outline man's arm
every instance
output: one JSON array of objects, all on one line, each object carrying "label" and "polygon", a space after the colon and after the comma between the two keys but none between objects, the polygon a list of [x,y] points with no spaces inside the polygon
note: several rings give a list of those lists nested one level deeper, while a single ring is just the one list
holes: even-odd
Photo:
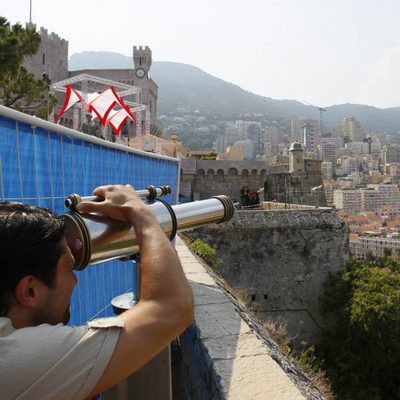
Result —
[{"label": "man's arm", "polygon": [[92,391],[91,395],[102,392],[131,374],[137,370],[168,345],[171,340],[182,332],[193,320],[193,298],[192,293],[184,274],[178,256],[150,210],[136,194],[133,188],[129,186],[107,186],[98,188],[94,191],[94,195],[105,200],[100,202],[82,202],[77,207],[79,212],[100,212],[114,219],[131,222],[136,231],[141,257],[141,270],[140,301],[135,307],[121,314],[125,324],[124,328],[121,332],[114,352],[100,380]]}]

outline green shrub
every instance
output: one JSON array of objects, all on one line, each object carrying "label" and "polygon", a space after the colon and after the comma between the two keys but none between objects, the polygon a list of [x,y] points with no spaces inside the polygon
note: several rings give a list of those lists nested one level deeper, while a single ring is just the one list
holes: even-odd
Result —
[{"label": "green shrub", "polygon": [[364,262],[350,259],[343,272],[330,279],[322,303],[324,313],[336,321],[334,326],[323,333],[322,340],[311,350],[305,353],[302,360],[314,369],[322,367],[326,372],[339,399],[354,400],[373,400],[400,399],[400,376],[397,369],[400,364],[400,262],[387,257],[375,258],[370,256]]},{"label": "green shrub", "polygon": [[222,260],[216,256],[216,252],[215,248],[211,247],[206,243],[196,238],[190,245],[191,249],[205,261],[213,270],[213,271],[218,272],[219,267],[222,265]]}]

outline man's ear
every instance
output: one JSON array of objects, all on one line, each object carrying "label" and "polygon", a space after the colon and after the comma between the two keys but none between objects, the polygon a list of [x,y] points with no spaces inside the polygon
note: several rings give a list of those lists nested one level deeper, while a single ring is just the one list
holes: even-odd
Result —
[{"label": "man's ear", "polygon": [[14,290],[14,298],[17,303],[22,307],[34,309],[41,303],[44,289],[44,284],[38,279],[32,275],[29,275],[22,278],[17,284]]}]

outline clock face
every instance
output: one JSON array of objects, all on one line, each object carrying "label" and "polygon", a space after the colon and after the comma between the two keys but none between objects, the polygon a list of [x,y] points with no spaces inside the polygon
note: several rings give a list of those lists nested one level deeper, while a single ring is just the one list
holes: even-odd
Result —
[{"label": "clock face", "polygon": [[145,75],[145,70],[142,68],[138,68],[135,73],[138,78],[143,78]]}]

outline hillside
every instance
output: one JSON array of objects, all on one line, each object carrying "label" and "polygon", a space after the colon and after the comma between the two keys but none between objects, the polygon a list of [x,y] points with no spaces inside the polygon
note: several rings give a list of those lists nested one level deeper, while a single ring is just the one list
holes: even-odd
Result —
[{"label": "hillside", "polygon": [[[316,107],[305,105],[297,100],[277,100],[252,93],[243,89],[236,85],[215,77],[194,66],[180,63],[168,62],[153,62],[151,71],[152,77],[159,87],[159,99],[158,108],[160,114],[167,114],[174,111],[178,108],[196,109],[208,114],[226,116],[238,115],[245,113],[267,113],[272,118],[284,119],[288,121],[292,118],[300,116],[319,118],[319,113]],[[371,131],[384,131],[390,133],[400,133],[400,107],[384,109],[369,106],[353,104],[343,104],[327,107],[324,116],[324,125],[328,127],[333,126],[339,122],[345,117],[352,116],[358,119],[363,127]],[[132,68],[132,57],[110,52],[83,52],[74,54],[70,57],[69,70],[96,68]]]}]

